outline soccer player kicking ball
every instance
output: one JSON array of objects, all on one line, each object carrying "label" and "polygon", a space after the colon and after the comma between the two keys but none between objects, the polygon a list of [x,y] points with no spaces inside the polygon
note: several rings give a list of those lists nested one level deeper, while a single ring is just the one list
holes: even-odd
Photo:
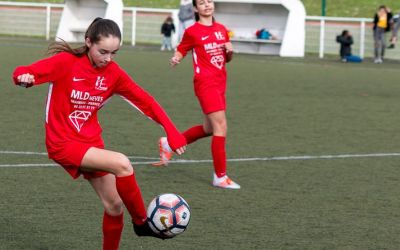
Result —
[{"label": "soccer player kicking ball", "polygon": [[[232,45],[229,40],[228,32],[224,26],[216,22],[213,16],[214,10],[214,4],[212,0],[193,0],[195,15],[197,22],[193,25],[185,30],[183,38],[170,62],[172,66],[177,65],[190,50],[192,50],[194,74],[194,85],[195,93],[198,99],[204,115],[204,123],[190,128],[183,133],[189,145],[198,139],[212,135],[211,149],[215,173],[213,179],[213,185],[217,187],[232,189],[240,189],[240,186],[229,178],[226,174],[226,162],[225,141],[227,130],[227,124],[225,112],[226,108],[225,94],[226,86],[226,74],[225,63],[232,59],[233,50]],[[167,138],[160,138],[159,144],[161,161],[157,165],[167,165],[172,156],[172,151],[168,146]]]},{"label": "soccer player kicking ball", "polygon": [[49,53],[54,55],[48,58],[40,60],[30,65],[17,67],[12,75],[15,84],[26,87],[50,82],[47,100],[45,125],[46,131],[46,144],[49,157],[59,164],[75,179],[82,175],[89,181],[102,202],[104,207],[103,226],[103,249],[111,250],[118,249],[123,225],[123,204],[127,209],[132,219],[135,233],[139,236],[147,236],[160,237],[151,230],[147,222],[146,210],[139,186],[136,181],[133,168],[128,158],[120,153],[104,149],[104,145],[101,135],[102,130],[97,119],[97,111],[115,94],[120,95],[132,105],[159,124],[163,126],[168,138],[169,145],[179,154],[184,152],[186,143],[185,139],[176,128],[162,108],[153,98],[133,81],[128,74],[112,60],[120,47],[121,35],[118,25],[112,20],[97,18],[90,25],[85,34],[85,45],[79,48],[74,49],[64,42],[57,42],[49,46]]}]

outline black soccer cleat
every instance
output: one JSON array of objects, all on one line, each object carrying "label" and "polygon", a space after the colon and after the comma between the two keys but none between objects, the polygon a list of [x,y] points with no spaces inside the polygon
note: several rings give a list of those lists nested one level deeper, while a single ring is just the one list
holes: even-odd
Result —
[{"label": "black soccer cleat", "polygon": [[150,227],[147,220],[146,221],[145,223],[141,225],[137,225],[133,223],[133,228],[136,235],[140,237],[145,236],[155,237],[156,238],[163,239],[163,240],[167,238],[165,237],[164,237],[154,232]]}]

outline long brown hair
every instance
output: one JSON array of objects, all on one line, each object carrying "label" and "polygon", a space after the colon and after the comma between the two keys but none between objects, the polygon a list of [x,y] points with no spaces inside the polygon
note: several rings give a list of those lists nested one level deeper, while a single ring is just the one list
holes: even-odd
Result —
[{"label": "long brown hair", "polygon": [[[200,19],[198,12],[195,11],[194,14],[196,22],[197,21],[201,20]],[[192,0],[192,5],[197,8],[197,1],[196,0]]]},{"label": "long brown hair", "polygon": [[[113,36],[119,38],[121,41],[121,32],[117,24],[113,21],[109,19],[105,19],[98,17],[93,20],[93,21],[89,26],[85,33],[85,41],[87,37],[93,43],[97,43],[103,37]],[[82,46],[77,48],[73,48],[65,41],[61,39],[61,41],[57,41],[50,44],[48,48],[48,54],[53,55],[62,52],[67,52],[79,57],[86,55],[89,49],[86,44]]]}]

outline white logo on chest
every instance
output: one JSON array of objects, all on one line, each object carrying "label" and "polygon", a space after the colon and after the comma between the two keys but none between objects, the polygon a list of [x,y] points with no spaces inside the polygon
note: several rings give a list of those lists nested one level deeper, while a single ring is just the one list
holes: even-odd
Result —
[{"label": "white logo on chest", "polygon": [[84,124],[89,118],[91,116],[91,112],[87,111],[84,111],[76,110],[69,115],[69,118],[72,123],[79,133]]},{"label": "white logo on chest", "polygon": [[221,55],[217,55],[219,56],[213,56],[211,59],[211,63],[215,66],[220,69],[222,69],[224,64],[224,57]]},{"label": "white logo on chest", "polygon": [[98,90],[104,91],[108,89],[104,81],[105,81],[105,77],[98,76],[95,84],[95,88]]},{"label": "white logo on chest", "polygon": [[215,36],[217,39],[218,40],[225,40],[225,39],[224,35],[220,32],[214,32]]},{"label": "white logo on chest", "polygon": [[82,81],[86,80],[83,78],[79,78],[73,77],[73,81],[75,82]]}]

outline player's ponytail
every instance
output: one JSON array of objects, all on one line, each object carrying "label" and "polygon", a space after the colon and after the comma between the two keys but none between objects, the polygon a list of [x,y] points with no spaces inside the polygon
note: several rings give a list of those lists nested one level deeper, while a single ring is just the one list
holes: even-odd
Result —
[{"label": "player's ponytail", "polygon": [[[121,41],[121,32],[117,24],[113,21],[109,19],[105,19],[98,17],[93,20],[93,21],[89,26],[85,33],[85,40],[88,39],[93,43],[99,42],[103,37],[107,37],[111,36],[116,37]],[[67,52],[79,57],[86,55],[89,49],[86,45],[76,48],[72,48],[68,43],[61,39],[61,41],[57,41],[51,44],[48,49],[48,54],[56,54],[62,52]]]},{"label": "player's ponytail", "polygon": [[[196,22],[197,21],[201,20],[200,19],[198,12],[195,11],[194,14]],[[192,0],[192,5],[197,8],[197,0]]]}]

